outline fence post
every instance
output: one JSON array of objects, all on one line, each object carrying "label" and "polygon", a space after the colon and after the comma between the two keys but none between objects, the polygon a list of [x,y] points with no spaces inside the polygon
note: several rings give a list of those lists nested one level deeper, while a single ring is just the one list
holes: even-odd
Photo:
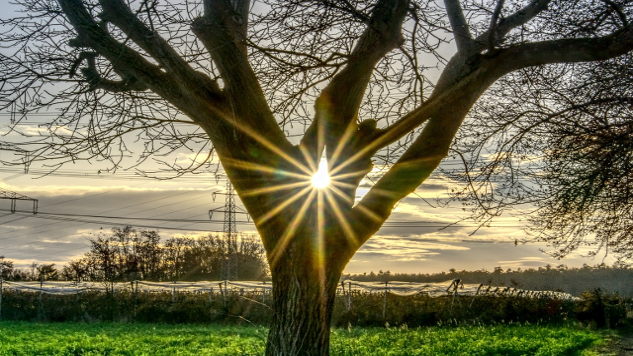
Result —
[{"label": "fence post", "polygon": [[1,256],[0,257],[0,319],[1,321],[2,313],[2,303],[3,283],[3,269],[4,255],[3,255]]},{"label": "fence post", "polygon": [[476,292],[471,301],[469,308],[472,308],[473,302],[474,304],[475,299],[478,295],[480,291],[483,286],[483,284],[480,284]]},{"label": "fence post", "polygon": [[[452,287],[454,283],[454,287],[452,300],[450,308],[450,312],[452,315],[452,311],[454,304],[455,300],[457,296],[459,284],[462,281],[459,279],[455,279],[452,283],[451,285]],[[450,286],[449,287],[450,289]],[[461,303],[460,304],[461,306]]]},{"label": "fence post", "polygon": [[347,311],[349,311],[348,303],[347,303],[345,287],[344,281],[341,281],[340,284],[341,284],[343,300],[344,303]]},{"label": "fence post", "polygon": [[351,281],[348,281],[348,310],[351,310]]},{"label": "fence post", "polygon": [[41,320],[42,318],[42,300],[43,284],[43,280],[40,280],[40,287],[38,299],[38,319]]},{"label": "fence post", "polygon": [[386,313],[387,301],[388,285],[388,281],[385,282],[385,287],[383,299],[383,319],[386,320]]},{"label": "fence post", "polygon": [[133,314],[133,318],[136,322],[137,313],[138,299],[138,280],[130,282],[133,285],[131,285],[134,296]]},{"label": "fence post", "polygon": [[220,290],[222,294],[223,298],[224,307],[226,310],[227,306],[227,282],[225,279],[224,284],[224,288],[222,288],[222,283],[219,284]]},{"label": "fence post", "polygon": [[176,281],[173,282],[174,284],[172,291],[172,302],[175,302],[176,286],[175,288]]},{"label": "fence post", "polygon": [[228,281],[226,280],[224,280],[224,303],[226,309],[227,307],[228,289]]},{"label": "fence post", "polygon": [[[2,303],[3,285],[3,280],[1,272],[0,274],[0,321],[2,318]],[[1,271],[1,268],[0,270]]]}]

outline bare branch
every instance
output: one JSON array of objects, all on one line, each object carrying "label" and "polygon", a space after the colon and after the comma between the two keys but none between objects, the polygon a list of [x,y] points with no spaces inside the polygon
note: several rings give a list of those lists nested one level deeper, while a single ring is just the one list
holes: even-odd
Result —
[{"label": "bare branch", "polygon": [[[370,145],[385,145],[405,135],[423,122],[429,120],[421,134],[406,151],[388,173],[384,175],[363,199],[356,210],[371,210],[379,216],[386,218],[395,204],[410,193],[425,180],[447,154],[449,147],[463,119],[472,105],[487,88],[499,78],[509,72],[529,66],[552,63],[591,61],[607,59],[626,53],[633,47],[633,28],[629,27],[613,34],[596,38],[566,39],[517,45],[500,51],[498,55],[478,63],[475,70],[467,76],[460,79],[459,83],[435,93],[420,107],[375,137]],[[369,219],[361,214],[365,224],[382,219]],[[453,101],[459,96],[459,101]]]},{"label": "bare branch", "polygon": [[552,0],[532,0],[528,5],[522,8],[511,15],[504,18],[496,25],[494,34],[489,30],[483,33],[474,40],[481,46],[484,46],[489,43],[490,38],[494,39],[493,45],[497,45],[500,40],[513,29],[517,28],[527,23],[540,13],[547,9]]},{"label": "bare branch", "polygon": [[[306,133],[314,134],[327,132],[327,138],[332,148],[348,143],[340,140],[349,129],[350,125],[355,125],[359,108],[376,63],[388,52],[398,47],[402,42],[401,27],[408,10],[409,0],[388,1],[380,0],[373,9],[367,27],[356,43],[348,59],[346,66],[336,74],[317,100],[316,105],[317,116],[311,125],[321,129],[309,129]],[[317,158],[326,142],[314,136],[306,136],[302,144],[310,147],[307,151],[312,152]],[[327,117],[327,122],[322,121]]]},{"label": "bare branch", "polygon": [[499,17],[503,8],[504,0],[498,0],[496,7],[492,15],[488,32],[489,32],[488,43],[488,51],[490,52],[494,49],[495,43],[495,36],[497,31]]},{"label": "bare branch", "polygon": [[103,21],[113,24],[123,31],[133,41],[149,54],[160,64],[161,68],[171,74],[175,75],[179,81],[189,81],[198,82],[200,77],[195,72],[179,54],[159,35],[145,26],[123,1],[119,0],[101,0],[100,2],[104,11],[100,16]]},{"label": "bare branch", "polygon": [[269,107],[258,79],[248,61],[246,49],[245,29],[247,18],[241,16],[248,8],[248,1],[236,1],[232,3],[228,0],[205,0],[205,15],[195,20],[192,25],[192,29],[210,53],[219,70],[225,86],[224,92],[229,101],[228,115],[244,129],[251,130],[271,137],[273,142],[288,145],[288,141],[276,122]]},{"label": "bare branch", "polygon": [[[138,53],[113,39],[89,14],[80,0],[60,0],[60,4],[79,35],[78,39],[73,44],[92,48],[105,57],[122,73],[129,73],[139,79],[142,83],[178,106],[186,107],[183,102],[183,93],[177,89],[185,83],[174,79],[149,62]],[[217,97],[217,93],[212,92],[213,85],[200,85],[198,89],[207,88],[211,97]],[[195,77],[194,82],[198,82],[201,77],[191,70],[191,77]]]},{"label": "bare branch", "polygon": [[564,39],[531,43],[520,44],[501,50],[501,53],[497,58],[504,61],[504,71],[507,73],[517,69],[545,64],[569,62],[567,63],[594,61],[604,60],[616,57],[629,52],[633,45],[633,26],[630,25],[606,36],[590,38]]},{"label": "bare branch", "polygon": [[619,5],[610,0],[600,0],[602,1],[608,5],[614,11],[615,11],[625,27],[628,26],[628,21],[626,16],[622,11]]},{"label": "bare branch", "polygon": [[459,52],[467,56],[470,54],[473,48],[473,39],[467,22],[464,16],[462,8],[459,0],[444,0],[447,14],[452,28],[458,51]]},{"label": "bare branch", "polygon": [[[96,68],[95,58],[96,54],[92,52],[83,52],[75,63],[79,64],[84,57],[89,66],[81,69],[82,73],[90,85],[90,90],[103,89],[115,93],[127,91],[143,91],[149,88],[134,77],[127,78],[123,75],[121,76],[125,79],[119,81],[111,80],[102,77]],[[71,69],[71,76],[73,73],[73,69]]]}]

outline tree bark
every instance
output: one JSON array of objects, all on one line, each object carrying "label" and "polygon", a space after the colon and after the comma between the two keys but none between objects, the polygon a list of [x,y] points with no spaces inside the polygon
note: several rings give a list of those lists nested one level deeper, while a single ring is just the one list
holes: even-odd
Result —
[{"label": "tree bark", "polygon": [[[329,355],[329,335],[336,290],[343,270],[357,249],[357,242],[347,236],[340,223],[324,209],[326,201],[321,192],[305,198],[296,204],[308,207],[299,212],[300,220],[295,220],[286,214],[281,214],[272,220],[273,228],[262,230],[269,243],[274,239],[275,247],[267,251],[272,277],[273,291],[272,318],[267,343],[266,356],[314,355],[322,356]],[[292,233],[286,233],[279,237],[279,229],[274,227],[276,222],[285,225],[296,226]],[[293,219],[290,223],[287,219]]]},{"label": "tree bark", "polygon": [[337,284],[341,273],[332,271],[326,276],[319,276],[318,271],[310,269],[304,261],[293,261],[291,270],[286,265],[273,273],[273,318],[271,322],[267,343],[266,356],[278,356],[305,355],[324,356],[329,355],[329,346],[330,326]]}]

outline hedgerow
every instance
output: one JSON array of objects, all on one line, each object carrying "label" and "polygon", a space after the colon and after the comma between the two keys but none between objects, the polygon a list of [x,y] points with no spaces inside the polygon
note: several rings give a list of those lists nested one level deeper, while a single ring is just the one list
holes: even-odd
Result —
[{"label": "hedgerow", "polygon": [[[530,323],[561,323],[575,320],[600,327],[617,327],[628,323],[627,310],[631,305],[631,299],[596,291],[584,293],[578,300],[561,300],[549,298],[528,298],[512,296],[457,296],[431,297],[421,294],[407,297],[380,293],[354,293],[337,297],[333,314],[333,326],[362,326],[407,325],[411,327],[463,324]],[[271,318],[270,296],[259,293],[207,293],[151,291],[145,292],[119,291],[114,293],[91,291],[70,295],[54,295],[5,289],[2,295],[2,319],[19,321],[88,322],[199,323],[213,323],[266,325]]]}]

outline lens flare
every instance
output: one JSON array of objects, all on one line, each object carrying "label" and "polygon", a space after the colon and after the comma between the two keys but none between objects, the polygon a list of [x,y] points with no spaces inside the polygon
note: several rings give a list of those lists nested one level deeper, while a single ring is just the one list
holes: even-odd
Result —
[{"label": "lens flare", "polygon": [[327,160],[322,158],[319,165],[317,172],[312,176],[311,181],[312,185],[316,188],[321,189],[327,187],[330,183],[330,177],[328,173]]}]

